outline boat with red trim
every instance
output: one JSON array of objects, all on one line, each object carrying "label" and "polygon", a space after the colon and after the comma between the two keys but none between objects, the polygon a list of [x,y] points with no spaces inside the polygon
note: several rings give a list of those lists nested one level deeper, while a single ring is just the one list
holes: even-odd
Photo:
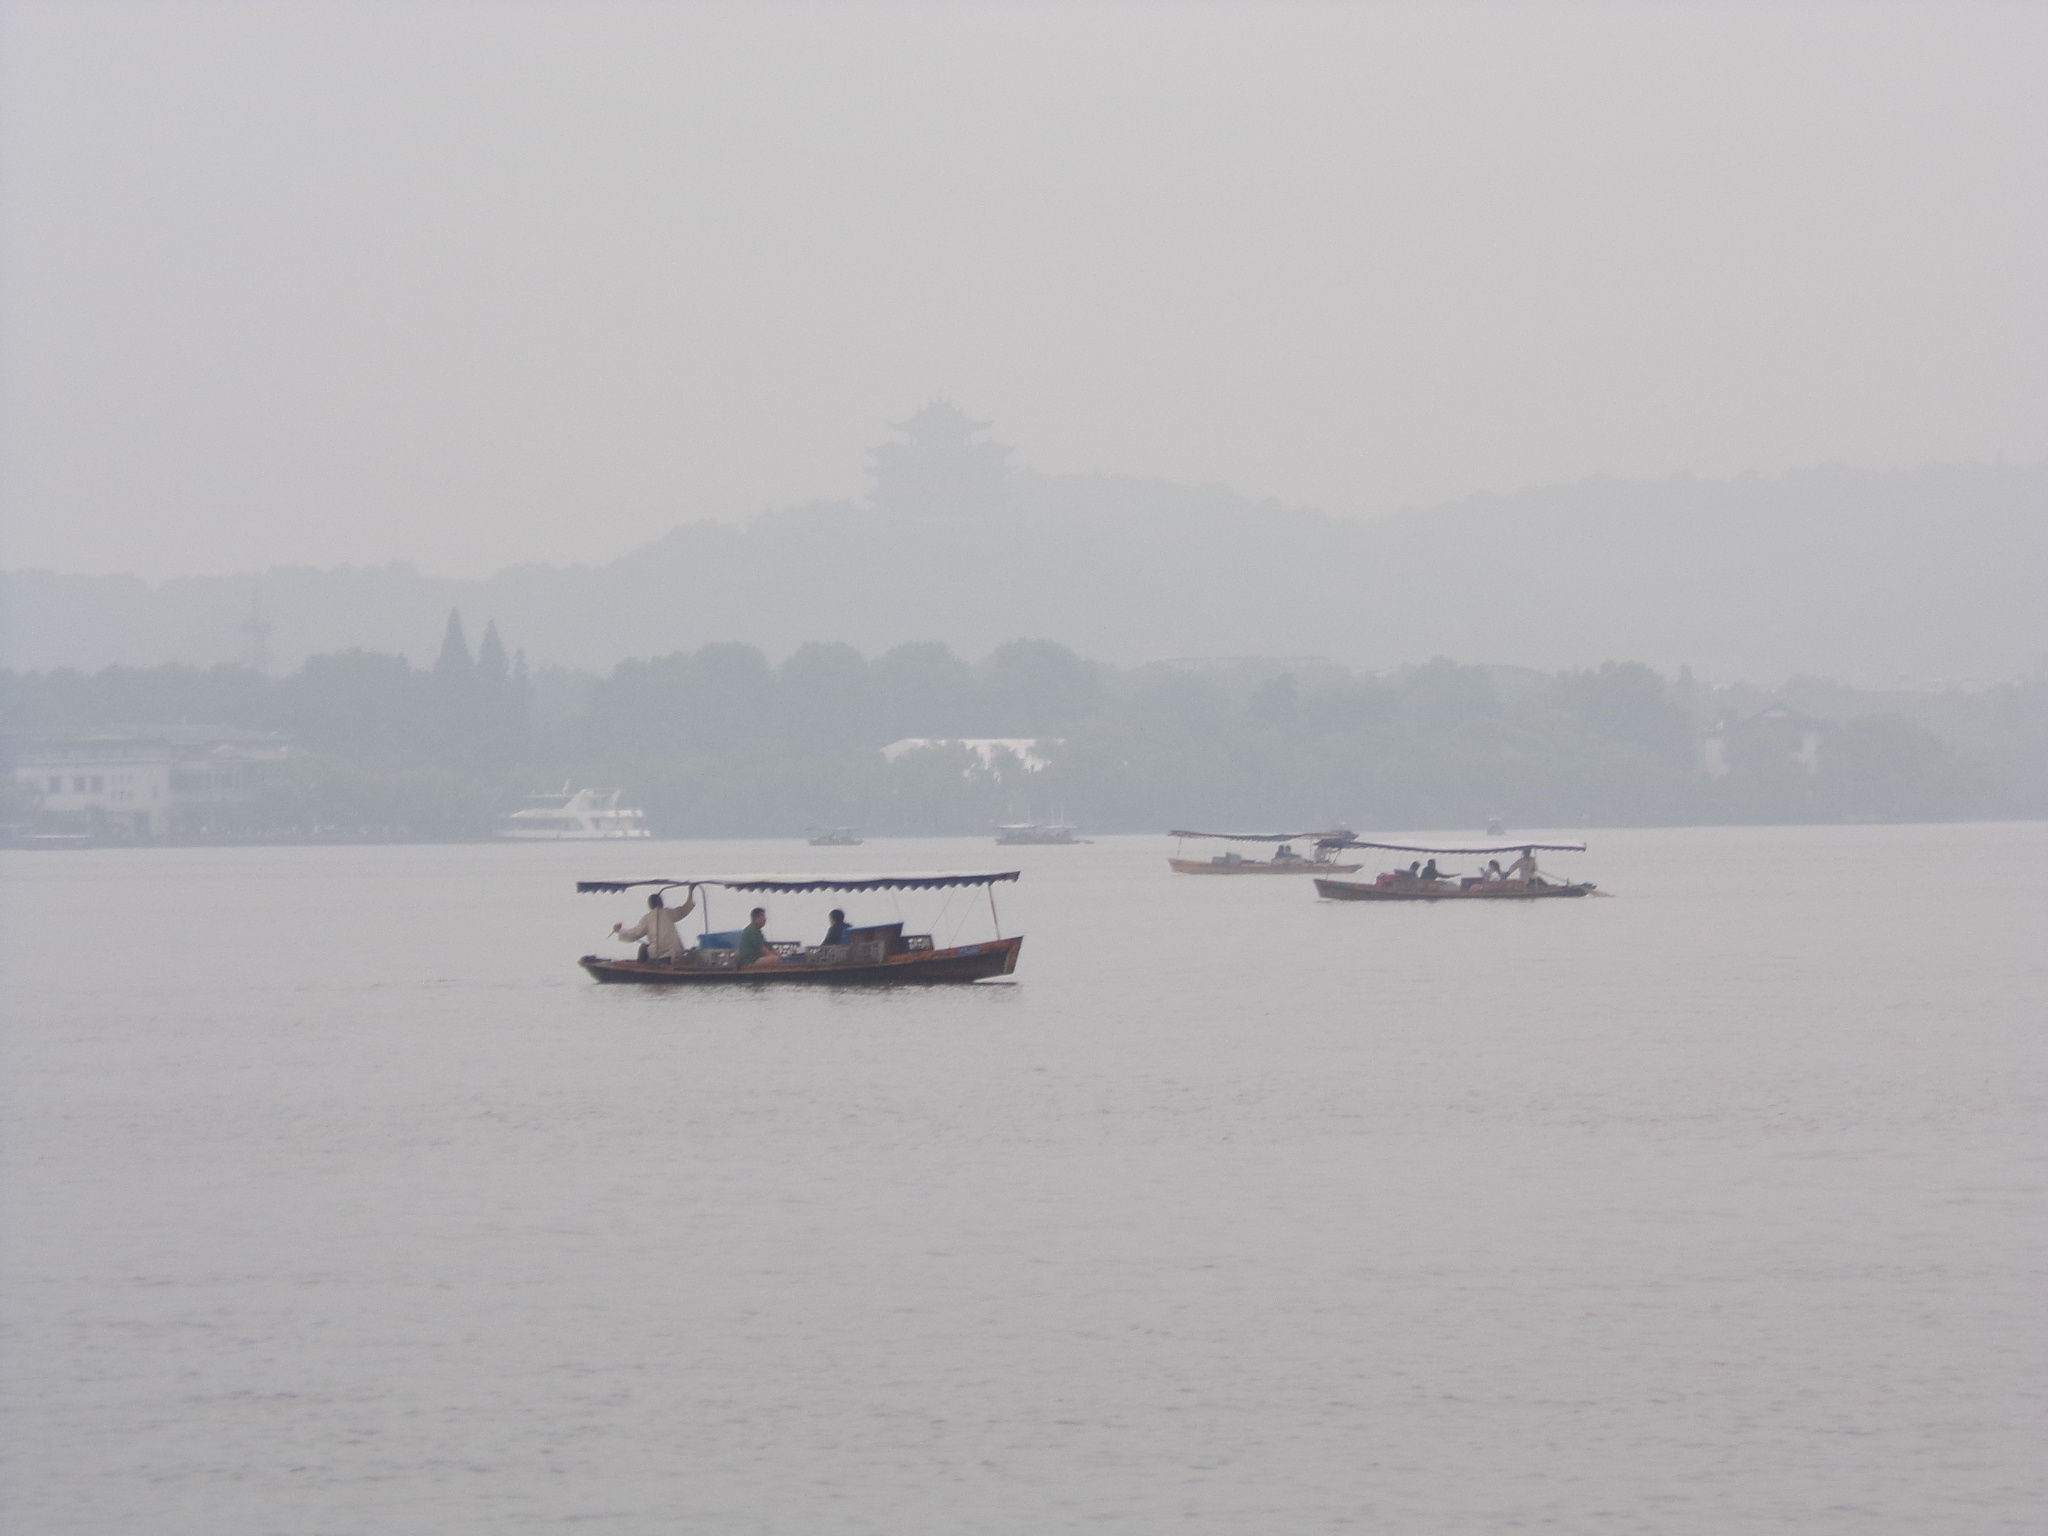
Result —
[{"label": "boat with red trim", "polygon": [[[1371,882],[1319,878],[1314,882],[1318,896],[1329,900],[1395,902],[1461,900],[1520,901],[1605,895],[1591,881],[1561,882],[1540,872],[1535,855],[1539,852],[1584,852],[1586,845],[1529,843],[1483,847],[1452,847],[1395,844],[1346,838],[1328,843],[1331,852],[1343,849],[1378,849],[1431,855],[1426,866],[1418,859],[1407,868],[1384,872]],[[1504,870],[1495,856],[1479,873],[1469,875],[1439,870],[1438,856],[1468,857],[1514,854],[1519,856]]]},{"label": "boat with red trim", "polygon": [[[1024,936],[1002,937],[992,887],[1019,879],[1019,871],[969,874],[935,873],[858,877],[834,875],[773,875],[690,880],[579,881],[576,889],[583,893],[618,893],[645,886],[659,891],[686,887],[698,904],[703,926],[698,942],[666,958],[647,955],[632,959],[585,954],[577,963],[598,982],[668,986],[869,985],[963,983],[1013,974]],[[740,948],[742,931],[711,932],[709,892],[714,888],[749,894],[847,893],[912,890],[959,890],[986,887],[996,937],[976,943],[940,947],[931,934],[904,934],[902,921],[847,928],[838,942],[808,946],[789,941],[766,940],[759,958],[747,963]]]}]

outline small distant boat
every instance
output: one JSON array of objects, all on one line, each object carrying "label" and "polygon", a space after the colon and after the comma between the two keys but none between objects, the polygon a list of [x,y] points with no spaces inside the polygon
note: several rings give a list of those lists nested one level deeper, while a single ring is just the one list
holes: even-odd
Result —
[{"label": "small distant boat", "polygon": [[[786,875],[707,880],[582,881],[578,892],[618,893],[644,886],[660,888],[689,887],[699,896],[706,930],[697,943],[672,960],[581,956],[578,963],[597,982],[668,986],[881,985],[973,982],[1014,973],[1023,936],[1001,937],[992,886],[1019,879],[1018,871],[977,874],[916,874],[861,877]],[[995,938],[977,943],[939,948],[930,934],[905,934],[900,921],[851,929],[843,943],[810,946],[771,940],[767,954],[751,965],[741,966],[737,932],[709,932],[708,889],[713,887],[748,894],[836,893],[988,887],[991,920],[998,926]]]},{"label": "small distant boat", "polygon": [[1078,827],[1061,822],[1026,822],[1000,825],[996,828],[996,843],[1000,845],[1020,846],[1065,845],[1079,844],[1089,841],[1078,837]]},{"label": "small distant boat", "polygon": [[103,842],[98,832],[13,831],[0,837],[0,845],[23,849],[46,850],[71,850],[97,848]]},{"label": "small distant boat", "polygon": [[651,838],[644,811],[619,805],[621,790],[574,789],[565,785],[561,792],[530,795],[527,806],[502,818],[495,829],[497,837],[513,840],[606,840]]},{"label": "small distant boat", "polygon": [[[1362,865],[1335,862],[1333,856],[1336,845],[1353,837],[1351,830],[1339,828],[1327,831],[1286,834],[1229,834],[1176,829],[1168,834],[1176,839],[1208,839],[1276,845],[1270,859],[1251,859],[1229,850],[1205,860],[1169,857],[1170,867],[1178,873],[1232,875],[1271,874],[1330,874],[1356,872]],[[1294,842],[1311,842],[1315,851],[1306,858],[1294,850]]]},{"label": "small distant boat", "polygon": [[813,828],[807,844],[816,847],[840,847],[861,846],[865,840],[857,834],[856,829],[849,827]]},{"label": "small distant boat", "polygon": [[[1459,900],[1522,901],[1537,899],[1580,898],[1600,893],[1593,882],[1558,882],[1544,875],[1536,868],[1536,852],[1584,852],[1585,844],[1522,844],[1477,848],[1450,848],[1348,840],[1336,846],[1401,851],[1430,855],[1429,864],[1385,872],[1372,882],[1324,879],[1314,881],[1318,896],[1330,900],[1396,902]],[[1482,856],[1512,854],[1519,856],[1508,872],[1500,872],[1497,860],[1481,874],[1437,873],[1436,856]]]},{"label": "small distant boat", "polygon": [[1497,815],[1488,819],[1485,826],[1485,835],[1498,838],[1505,835],[1505,827],[1503,819]]}]

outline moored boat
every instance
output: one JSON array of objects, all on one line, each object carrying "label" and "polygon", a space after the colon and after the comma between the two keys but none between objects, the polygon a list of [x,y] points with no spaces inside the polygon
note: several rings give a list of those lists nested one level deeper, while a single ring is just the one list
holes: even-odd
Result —
[{"label": "moored boat", "polygon": [[[1356,872],[1362,865],[1335,862],[1334,847],[1354,834],[1342,828],[1327,831],[1286,834],[1246,834],[1218,833],[1177,829],[1167,834],[1177,840],[1204,839],[1276,845],[1270,859],[1247,858],[1231,850],[1204,860],[1170,857],[1168,863],[1175,872],[1189,874],[1241,875],[1260,874],[1331,874]],[[1296,842],[1310,842],[1314,848],[1312,856],[1299,855],[1292,845]]]},{"label": "moored boat", "polygon": [[[585,954],[577,963],[598,982],[668,986],[863,985],[965,983],[1013,974],[1023,936],[1001,936],[992,886],[1018,879],[1017,870],[985,874],[916,874],[863,877],[829,876],[763,876],[705,880],[583,881],[577,891],[616,893],[639,887],[689,888],[693,899],[704,897],[704,929],[697,943],[669,957],[618,958]],[[975,943],[940,947],[931,934],[904,934],[902,921],[847,928],[839,942],[807,946],[787,941],[766,940],[761,957],[748,964],[741,946],[742,931],[710,932],[708,890],[714,887],[747,894],[774,894],[987,888],[996,937]]]},{"label": "moored boat", "polygon": [[[1371,848],[1431,855],[1426,866],[1417,860],[1407,868],[1386,871],[1370,882],[1317,878],[1315,885],[1318,896],[1329,900],[1395,902],[1459,900],[1523,901],[1538,899],[1578,898],[1601,893],[1591,881],[1559,881],[1543,874],[1537,866],[1536,852],[1583,852],[1586,845],[1529,843],[1491,847],[1449,847],[1393,844],[1348,839],[1330,846],[1345,848]],[[1437,856],[1464,857],[1509,854],[1518,855],[1513,865],[1503,871],[1496,857],[1476,875],[1443,871],[1437,866]]]},{"label": "moored boat", "polygon": [[861,846],[864,841],[853,827],[835,827],[831,828],[814,828],[808,838],[808,845],[819,847]]}]

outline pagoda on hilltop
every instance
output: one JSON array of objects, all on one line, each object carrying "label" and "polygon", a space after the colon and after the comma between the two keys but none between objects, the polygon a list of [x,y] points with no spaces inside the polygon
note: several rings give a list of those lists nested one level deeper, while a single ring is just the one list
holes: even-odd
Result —
[{"label": "pagoda on hilltop", "polygon": [[935,401],[892,428],[907,440],[882,444],[874,450],[875,506],[886,513],[921,519],[949,519],[997,515],[1010,505],[1010,448],[982,437],[991,424],[973,420],[948,402]]}]

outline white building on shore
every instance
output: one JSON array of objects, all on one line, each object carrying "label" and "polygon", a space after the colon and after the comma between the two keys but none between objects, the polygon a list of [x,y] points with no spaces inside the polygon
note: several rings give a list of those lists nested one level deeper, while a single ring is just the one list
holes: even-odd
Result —
[{"label": "white building on shore", "polygon": [[281,734],[216,727],[115,728],[36,738],[16,759],[14,777],[37,801],[40,822],[117,837],[152,838],[206,833],[248,801],[268,767],[284,762],[294,750]]}]

